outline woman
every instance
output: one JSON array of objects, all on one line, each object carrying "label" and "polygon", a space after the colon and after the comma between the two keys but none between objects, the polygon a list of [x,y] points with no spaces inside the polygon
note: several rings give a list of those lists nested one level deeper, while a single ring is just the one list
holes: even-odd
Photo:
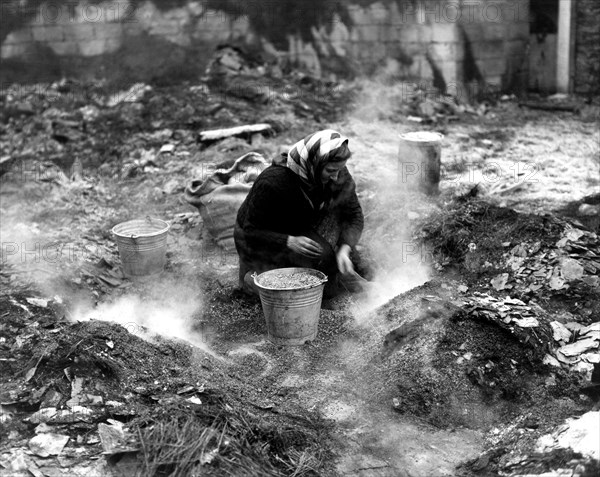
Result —
[{"label": "woman", "polygon": [[331,297],[340,292],[339,275],[352,276],[356,274],[350,255],[360,238],[364,221],[362,212],[355,190],[355,184],[346,167],[347,160],[352,156],[348,146],[348,138],[333,130],[324,130],[311,134],[291,147],[284,163],[271,165],[260,174],[238,212],[234,233],[234,238],[240,261],[240,285],[246,292],[255,293],[250,275],[277,268],[290,267],[304,267],[317,269],[328,275],[328,282],[325,288],[325,297]]}]

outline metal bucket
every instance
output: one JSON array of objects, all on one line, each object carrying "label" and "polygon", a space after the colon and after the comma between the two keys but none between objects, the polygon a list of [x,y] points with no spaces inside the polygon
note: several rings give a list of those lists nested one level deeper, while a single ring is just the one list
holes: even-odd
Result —
[{"label": "metal bucket", "polygon": [[148,217],[144,219],[138,219],[118,224],[111,230],[116,238],[124,274],[131,277],[151,275],[159,273],[163,270],[166,262],[167,233],[170,227],[168,223],[164,221]]},{"label": "metal bucket", "polygon": [[441,133],[426,131],[405,133],[400,135],[399,162],[399,170],[398,179],[401,184],[406,184],[409,189],[417,189],[428,195],[439,194],[440,171],[441,165],[441,142],[444,136]]},{"label": "metal bucket", "polygon": [[[282,345],[301,345],[316,338],[324,286],[328,276],[317,270],[306,268],[281,268],[265,272],[253,278],[258,289],[267,326],[268,337],[271,342]],[[307,273],[315,276],[321,280],[321,284],[298,288],[269,288],[261,285],[261,279],[271,274],[291,274],[301,272]]]}]

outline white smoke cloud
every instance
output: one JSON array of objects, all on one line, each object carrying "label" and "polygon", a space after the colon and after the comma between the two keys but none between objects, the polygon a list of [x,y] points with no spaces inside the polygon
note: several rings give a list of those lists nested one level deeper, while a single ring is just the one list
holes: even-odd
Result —
[{"label": "white smoke cloud", "polygon": [[82,302],[76,306],[71,315],[72,319],[78,321],[98,320],[117,323],[126,328],[129,332],[149,341],[156,335],[184,340],[197,347],[209,352],[207,332],[200,325],[199,319],[202,311],[202,301],[197,291],[195,292],[191,284],[179,283],[163,279],[143,285],[144,290],[136,294],[128,294],[94,306]]}]

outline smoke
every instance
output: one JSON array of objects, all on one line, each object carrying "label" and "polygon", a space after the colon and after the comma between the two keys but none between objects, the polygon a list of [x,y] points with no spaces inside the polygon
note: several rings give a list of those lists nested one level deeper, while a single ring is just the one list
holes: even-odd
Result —
[{"label": "smoke", "polygon": [[11,274],[11,279],[15,285],[26,286],[33,284],[43,293],[50,296],[57,294],[57,286],[55,278],[58,274],[55,260],[57,248],[63,247],[61,243],[54,242],[46,238],[46,231],[41,228],[39,224],[33,222],[27,223],[17,220],[2,209],[2,220],[0,220],[0,268]]},{"label": "smoke", "polygon": [[428,264],[429,259],[421,246],[414,241],[404,240],[400,236],[395,240],[375,236],[371,236],[365,246],[372,258],[372,266],[374,270],[374,276],[371,282],[363,284],[365,291],[357,296],[352,307],[353,318],[360,325],[373,325],[373,312],[378,308],[397,296],[423,284],[429,280],[431,270]]},{"label": "smoke", "polygon": [[379,79],[364,79],[360,80],[360,94],[358,94],[350,119],[359,119],[369,123],[387,120],[397,115],[403,102],[407,101],[407,96],[400,83],[397,85],[385,85],[383,82],[385,78],[379,77]]},{"label": "smoke", "polygon": [[[107,251],[103,245],[94,246],[94,242],[63,235],[45,229],[32,220],[27,224],[10,214],[4,214],[0,225],[1,243],[1,267],[10,267],[12,286],[20,286],[46,297],[57,297],[71,306],[68,315],[75,321],[99,320],[117,323],[123,326],[131,333],[150,341],[157,335],[184,340],[209,353],[207,330],[202,329],[202,322],[198,319],[203,309],[196,274],[187,279],[179,277],[148,277],[130,284],[130,289],[137,290],[124,296],[106,297],[107,301],[97,305],[93,290],[82,287],[81,271],[87,264],[92,271],[96,262],[107,256]],[[192,251],[179,258],[183,262],[190,261]],[[115,289],[114,293],[122,293],[122,289]]]},{"label": "smoke", "polygon": [[388,119],[398,115],[399,107],[408,98],[403,98],[401,85],[386,85],[381,82],[367,80],[354,110],[343,127],[345,133],[352,138],[350,145],[353,155],[348,165],[357,185],[357,191],[365,216],[365,227],[360,244],[367,262],[372,270],[373,278],[370,284],[365,284],[365,292],[354,297],[353,310],[355,320],[361,325],[372,319],[373,311],[393,298],[428,281],[430,274],[430,255],[422,245],[413,238],[415,220],[431,206],[427,198],[407,188],[407,184],[401,179],[399,159],[400,134],[414,130],[408,125],[401,125]]},{"label": "smoke", "polygon": [[409,262],[401,264],[392,264],[379,270],[365,295],[357,301],[356,307],[353,311],[355,320],[359,323],[364,323],[375,309],[383,305],[397,296],[423,284],[428,281],[430,272],[428,267],[422,265],[415,259],[411,259]]},{"label": "smoke", "polygon": [[117,323],[124,327],[131,333],[149,341],[156,335],[184,340],[197,347],[209,352],[207,331],[202,326],[198,319],[202,310],[202,300],[191,284],[182,283],[175,280],[164,279],[153,282],[143,283],[143,289],[138,292],[115,298],[113,301],[102,303],[95,307],[88,303],[79,303],[72,312],[71,318],[76,321],[98,320]]}]

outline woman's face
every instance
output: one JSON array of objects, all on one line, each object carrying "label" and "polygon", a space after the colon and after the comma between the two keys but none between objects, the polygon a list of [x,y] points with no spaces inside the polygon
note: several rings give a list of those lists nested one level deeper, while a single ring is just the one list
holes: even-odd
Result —
[{"label": "woman's face", "polygon": [[321,175],[321,180],[323,184],[327,184],[330,181],[337,181],[340,172],[346,165],[347,161],[340,161],[338,162],[331,162],[326,165],[323,169]]}]

